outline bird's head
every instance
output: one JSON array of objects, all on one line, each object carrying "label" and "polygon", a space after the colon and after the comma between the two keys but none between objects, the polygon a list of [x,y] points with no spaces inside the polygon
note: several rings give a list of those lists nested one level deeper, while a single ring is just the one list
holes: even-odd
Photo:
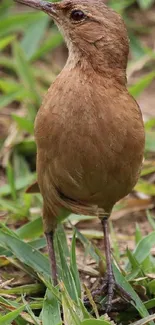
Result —
[{"label": "bird's head", "polygon": [[107,68],[126,69],[129,47],[127,32],[123,21],[120,15],[104,4],[103,0],[63,0],[60,2],[51,2],[32,0],[16,0],[16,1],[41,10],[48,14],[55,22],[58,26],[64,37],[70,52],[73,55],[78,53],[81,54],[93,63],[98,62],[100,66],[104,64]]}]

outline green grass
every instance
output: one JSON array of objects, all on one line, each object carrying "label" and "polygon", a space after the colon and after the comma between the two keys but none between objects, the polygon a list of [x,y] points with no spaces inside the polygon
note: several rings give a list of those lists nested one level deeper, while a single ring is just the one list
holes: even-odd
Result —
[{"label": "green grass", "polygon": [[[85,256],[89,256],[97,264],[101,262],[105,263],[104,253],[89,240],[94,238],[101,239],[101,234],[94,231],[88,232],[86,237],[74,226],[71,232],[64,231],[64,225],[59,224],[55,238],[55,248],[58,262],[59,282],[60,291],[52,286],[50,278],[50,270],[48,258],[45,252],[46,243],[43,234],[41,215],[42,200],[40,195],[29,195],[25,193],[26,187],[36,179],[35,166],[36,147],[33,135],[33,123],[44,94],[60,70],[60,67],[55,67],[51,59],[51,55],[55,49],[62,45],[62,38],[56,28],[51,22],[49,17],[40,12],[30,11],[24,7],[22,11],[12,0],[3,0],[0,9],[0,66],[2,70],[0,81],[0,118],[8,114],[11,121],[11,126],[6,139],[3,135],[0,139],[0,157],[6,184],[0,187],[0,207],[2,218],[0,233],[0,260],[2,284],[0,288],[0,324],[28,325],[32,324],[55,325],[62,325],[62,312],[65,325],[105,325],[112,324],[111,320],[105,315],[105,299],[96,303],[91,299],[91,305],[87,310],[82,302],[83,294],[82,282],[79,277],[78,266],[78,258],[76,259],[76,242],[81,243]],[[153,232],[144,237],[137,224],[135,236],[135,250],[131,252],[128,248],[122,256],[119,251],[117,239],[111,226],[111,235],[113,239],[113,252],[114,256],[113,269],[118,283],[132,295],[132,304],[125,304],[123,309],[113,315],[115,323],[124,325],[129,324],[141,325],[148,323],[153,324],[155,315],[148,315],[152,312],[155,313],[155,258],[149,253],[155,244],[155,224],[153,212],[147,211],[147,217]],[[129,69],[133,69],[136,64],[148,57],[144,68],[147,72],[139,78],[137,82],[130,86],[129,91],[137,98],[152,82],[155,77],[155,67],[152,62],[155,56],[153,50],[142,45],[140,39],[144,31],[149,35],[150,31],[146,26],[141,26],[132,20],[128,14],[131,7],[137,1],[131,0],[111,0],[110,5],[122,14],[126,22],[131,42],[131,48],[132,58],[129,63]],[[151,119],[145,123],[146,136],[145,161],[139,182],[134,191],[150,197],[155,195],[155,184],[149,181],[150,177],[155,171],[155,165],[153,159],[155,155],[155,119]],[[150,0],[138,0],[137,2],[141,10],[151,7],[154,1]],[[71,215],[69,219],[73,225],[82,217]],[[120,204],[116,208],[119,212],[125,207]],[[87,222],[88,218],[83,216],[82,219]],[[70,237],[70,246],[66,239]],[[95,269],[91,268],[92,275]]]},{"label": "green grass", "polygon": [[[41,319],[44,324],[48,324],[49,318],[52,325],[57,325],[62,323],[60,306],[62,305],[64,317],[67,324],[85,324],[89,325],[94,324],[98,324],[102,320],[103,325],[107,323],[106,316],[99,317],[95,303],[92,303],[92,308],[86,309],[81,299],[82,295],[81,289],[81,285],[77,268],[75,250],[76,237],[80,240],[86,252],[89,244],[89,254],[95,259],[97,264],[103,253],[95,252],[94,246],[75,229],[72,241],[71,248],[68,247],[65,233],[62,224],[58,227],[55,238],[55,248],[57,257],[60,286],[61,291],[53,287],[50,280],[50,270],[48,258],[44,254],[39,251],[40,245],[38,239],[38,246],[34,244],[33,240],[41,231],[40,221],[36,220],[35,233],[31,228],[33,229],[33,221],[25,225],[25,232],[19,228],[18,231],[13,231],[5,226],[1,225],[0,234],[0,250],[6,261],[18,267],[20,275],[21,270],[31,275],[36,279],[34,284],[14,286],[10,289],[1,287],[0,292],[1,296],[0,301],[0,305],[3,309],[3,313],[0,317],[0,323],[1,325],[6,319],[9,325],[14,318],[17,324],[26,324],[25,319],[33,319],[33,324],[41,324]],[[132,305],[128,304],[124,307],[130,316],[130,321],[135,321],[138,317],[145,318],[149,317],[149,310],[155,308],[155,297],[153,298],[155,285],[154,280],[148,279],[147,274],[153,274],[155,270],[155,260],[150,256],[150,251],[155,242],[155,230],[147,236],[142,238],[139,231],[137,243],[134,252],[127,250],[126,254],[123,259],[127,261],[122,274],[118,266],[114,261],[113,268],[116,280],[123,288],[129,292],[132,298]],[[137,283],[139,288],[145,289],[146,300],[142,301],[135,291]],[[124,322],[124,310],[117,315],[117,322]],[[103,313],[104,315],[105,300],[102,300],[102,307]],[[92,324],[91,319],[95,319],[97,315],[98,322]],[[28,304],[23,295],[29,296]],[[25,243],[24,239],[26,239],[29,233],[29,239]],[[45,240],[41,245],[42,249],[45,245]],[[16,296],[16,299],[11,299],[11,295]],[[69,263],[66,262],[66,254],[68,257]],[[100,310],[101,306],[98,301],[98,309]],[[36,310],[39,310],[39,315],[36,316]],[[1,275],[5,276],[3,270]],[[5,297],[9,294],[9,299]],[[1,260],[1,263],[5,261]]]}]

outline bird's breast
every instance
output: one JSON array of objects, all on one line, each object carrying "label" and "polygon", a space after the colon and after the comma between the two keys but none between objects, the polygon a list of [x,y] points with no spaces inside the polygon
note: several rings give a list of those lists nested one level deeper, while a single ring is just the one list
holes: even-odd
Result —
[{"label": "bird's breast", "polygon": [[118,90],[112,91],[103,86],[93,84],[94,88],[87,84],[83,87],[82,82],[75,83],[74,88],[72,83],[64,84],[64,89],[60,83],[56,82],[45,97],[43,104],[36,119],[35,128],[35,134],[38,152],[38,168],[43,177],[48,173],[48,177],[64,195],[75,200],[83,200],[87,201],[91,200],[95,202],[109,199],[115,203],[120,198],[127,194],[136,183],[142,161],[144,145],[144,132],[142,120],[140,112],[134,100],[128,95],[127,91],[123,94]]}]

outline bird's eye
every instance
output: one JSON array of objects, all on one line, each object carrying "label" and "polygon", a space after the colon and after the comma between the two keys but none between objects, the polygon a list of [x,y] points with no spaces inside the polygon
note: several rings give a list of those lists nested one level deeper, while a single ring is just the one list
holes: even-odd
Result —
[{"label": "bird's eye", "polygon": [[73,10],[71,13],[70,18],[73,20],[78,22],[84,20],[82,19],[86,18],[86,16],[83,11],[79,10]]}]

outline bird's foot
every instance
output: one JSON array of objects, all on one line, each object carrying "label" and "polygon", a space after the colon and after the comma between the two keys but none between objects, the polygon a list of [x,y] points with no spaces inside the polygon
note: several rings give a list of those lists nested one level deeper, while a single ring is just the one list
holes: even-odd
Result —
[{"label": "bird's foot", "polygon": [[112,307],[112,301],[114,296],[114,292],[116,284],[113,274],[113,273],[111,274],[107,274],[105,278],[104,280],[103,278],[103,283],[100,290],[100,294],[102,294],[106,291],[107,291],[107,295],[106,310],[107,313],[110,312],[110,311]]},{"label": "bird's foot", "polygon": [[[92,296],[95,301],[97,297],[103,296],[103,294],[107,293],[107,300],[105,306],[105,310],[107,313],[111,311],[113,302],[114,292],[117,291],[122,298],[128,301],[131,301],[132,299],[128,292],[127,292],[117,283],[116,283],[113,272],[110,274],[106,274],[106,276],[102,279],[102,283],[101,288],[96,290],[92,292]],[[86,304],[88,304],[88,299],[85,299]]]}]

